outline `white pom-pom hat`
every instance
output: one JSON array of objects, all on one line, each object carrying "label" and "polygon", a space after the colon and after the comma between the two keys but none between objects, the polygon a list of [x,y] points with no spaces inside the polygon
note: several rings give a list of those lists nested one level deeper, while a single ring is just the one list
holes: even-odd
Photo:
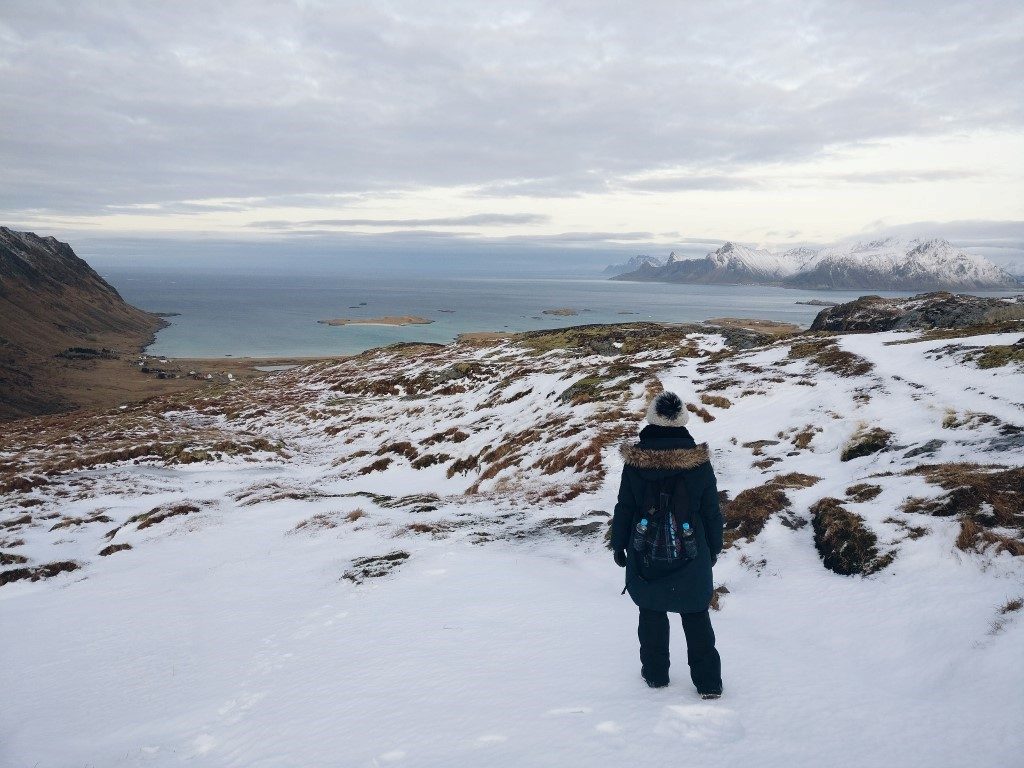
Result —
[{"label": "white pom-pom hat", "polygon": [[646,418],[649,424],[666,427],[683,427],[688,423],[689,415],[682,400],[674,392],[664,391],[655,397],[650,403],[647,410]]}]

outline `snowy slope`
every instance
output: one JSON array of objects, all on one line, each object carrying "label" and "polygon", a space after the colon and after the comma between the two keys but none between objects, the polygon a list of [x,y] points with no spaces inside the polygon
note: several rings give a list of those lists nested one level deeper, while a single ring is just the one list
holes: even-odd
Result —
[{"label": "snowy slope", "polygon": [[796,273],[800,267],[800,262],[789,253],[779,254],[763,249],[756,249],[729,242],[707,256],[707,260],[713,264],[716,269],[739,273],[744,273],[768,281],[778,281]]},{"label": "snowy slope", "polygon": [[[955,462],[1020,467],[1024,372],[1020,368],[978,369],[968,360],[973,350],[1014,343],[1020,333],[935,341],[897,333],[789,340],[731,355],[719,335],[682,328],[645,344],[635,336],[611,336],[621,355],[599,356],[558,336],[489,346],[401,347],[283,374],[193,400],[172,398],[110,414],[18,422],[0,443],[6,485],[0,515],[0,551],[25,556],[29,565],[74,560],[81,568],[51,578],[0,585],[0,630],[7,706],[0,710],[0,765],[277,766],[588,766],[645,762],[718,766],[1011,766],[1023,750],[1024,616],[999,608],[1024,593],[1024,560],[992,546],[967,552],[956,547],[959,519],[900,510],[906,497],[938,498],[944,491],[916,472],[920,466]],[[711,446],[720,485],[731,496],[795,472],[821,479],[786,490],[792,506],[725,552],[714,573],[727,590],[714,621],[724,662],[725,698],[702,703],[688,683],[681,629],[673,626],[673,684],[651,692],[638,677],[634,606],[620,594],[622,576],[600,541],[618,486],[618,442],[635,434],[646,397],[659,383],[698,403],[707,416],[692,419],[692,432]],[[860,515],[892,562],[869,577],[838,575],[824,568],[814,545],[809,506],[832,496]],[[894,437],[885,451],[843,462],[839,451],[865,426],[884,426]],[[851,501],[845,490],[857,482],[879,486],[876,499]],[[407,553],[367,564],[360,558]],[[101,548],[131,544],[104,557]]]}]

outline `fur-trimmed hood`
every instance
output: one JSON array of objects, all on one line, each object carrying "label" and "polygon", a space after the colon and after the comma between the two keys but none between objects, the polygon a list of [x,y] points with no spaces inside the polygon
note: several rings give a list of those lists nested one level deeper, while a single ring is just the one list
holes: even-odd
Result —
[{"label": "fur-trimmed hood", "polygon": [[666,470],[681,469],[693,469],[710,461],[708,445],[703,443],[692,448],[659,449],[649,448],[633,443],[628,443],[620,446],[620,452],[626,464],[641,469],[662,469]]}]

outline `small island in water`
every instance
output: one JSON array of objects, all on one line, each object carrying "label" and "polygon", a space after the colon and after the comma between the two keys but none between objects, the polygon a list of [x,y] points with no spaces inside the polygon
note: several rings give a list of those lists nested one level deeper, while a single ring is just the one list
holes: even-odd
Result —
[{"label": "small island in water", "polygon": [[403,316],[384,316],[373,318],[337,318],[317,321],[320,323],[333,326],[350,325],[386,325],[403,326],[417,324],[429,324],[435,321],[418,316],[405,315]]}]

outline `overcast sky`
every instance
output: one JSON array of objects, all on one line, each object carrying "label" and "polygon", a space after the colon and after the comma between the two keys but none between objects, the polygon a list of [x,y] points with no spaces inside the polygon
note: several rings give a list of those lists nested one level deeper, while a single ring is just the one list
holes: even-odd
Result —
[{"label": "overcast sky", "polygon": [[821,243],[882,233],[942,235],[1003,262],[1024,261],[1024,7],[1020,0],[1001,2],[601,2],[265,2],[65,2],[0,0],[0,223],[79,238],[160,237],[309,242],[445,241],[619,248],[637,252],[732,239],[757,244]]}]

